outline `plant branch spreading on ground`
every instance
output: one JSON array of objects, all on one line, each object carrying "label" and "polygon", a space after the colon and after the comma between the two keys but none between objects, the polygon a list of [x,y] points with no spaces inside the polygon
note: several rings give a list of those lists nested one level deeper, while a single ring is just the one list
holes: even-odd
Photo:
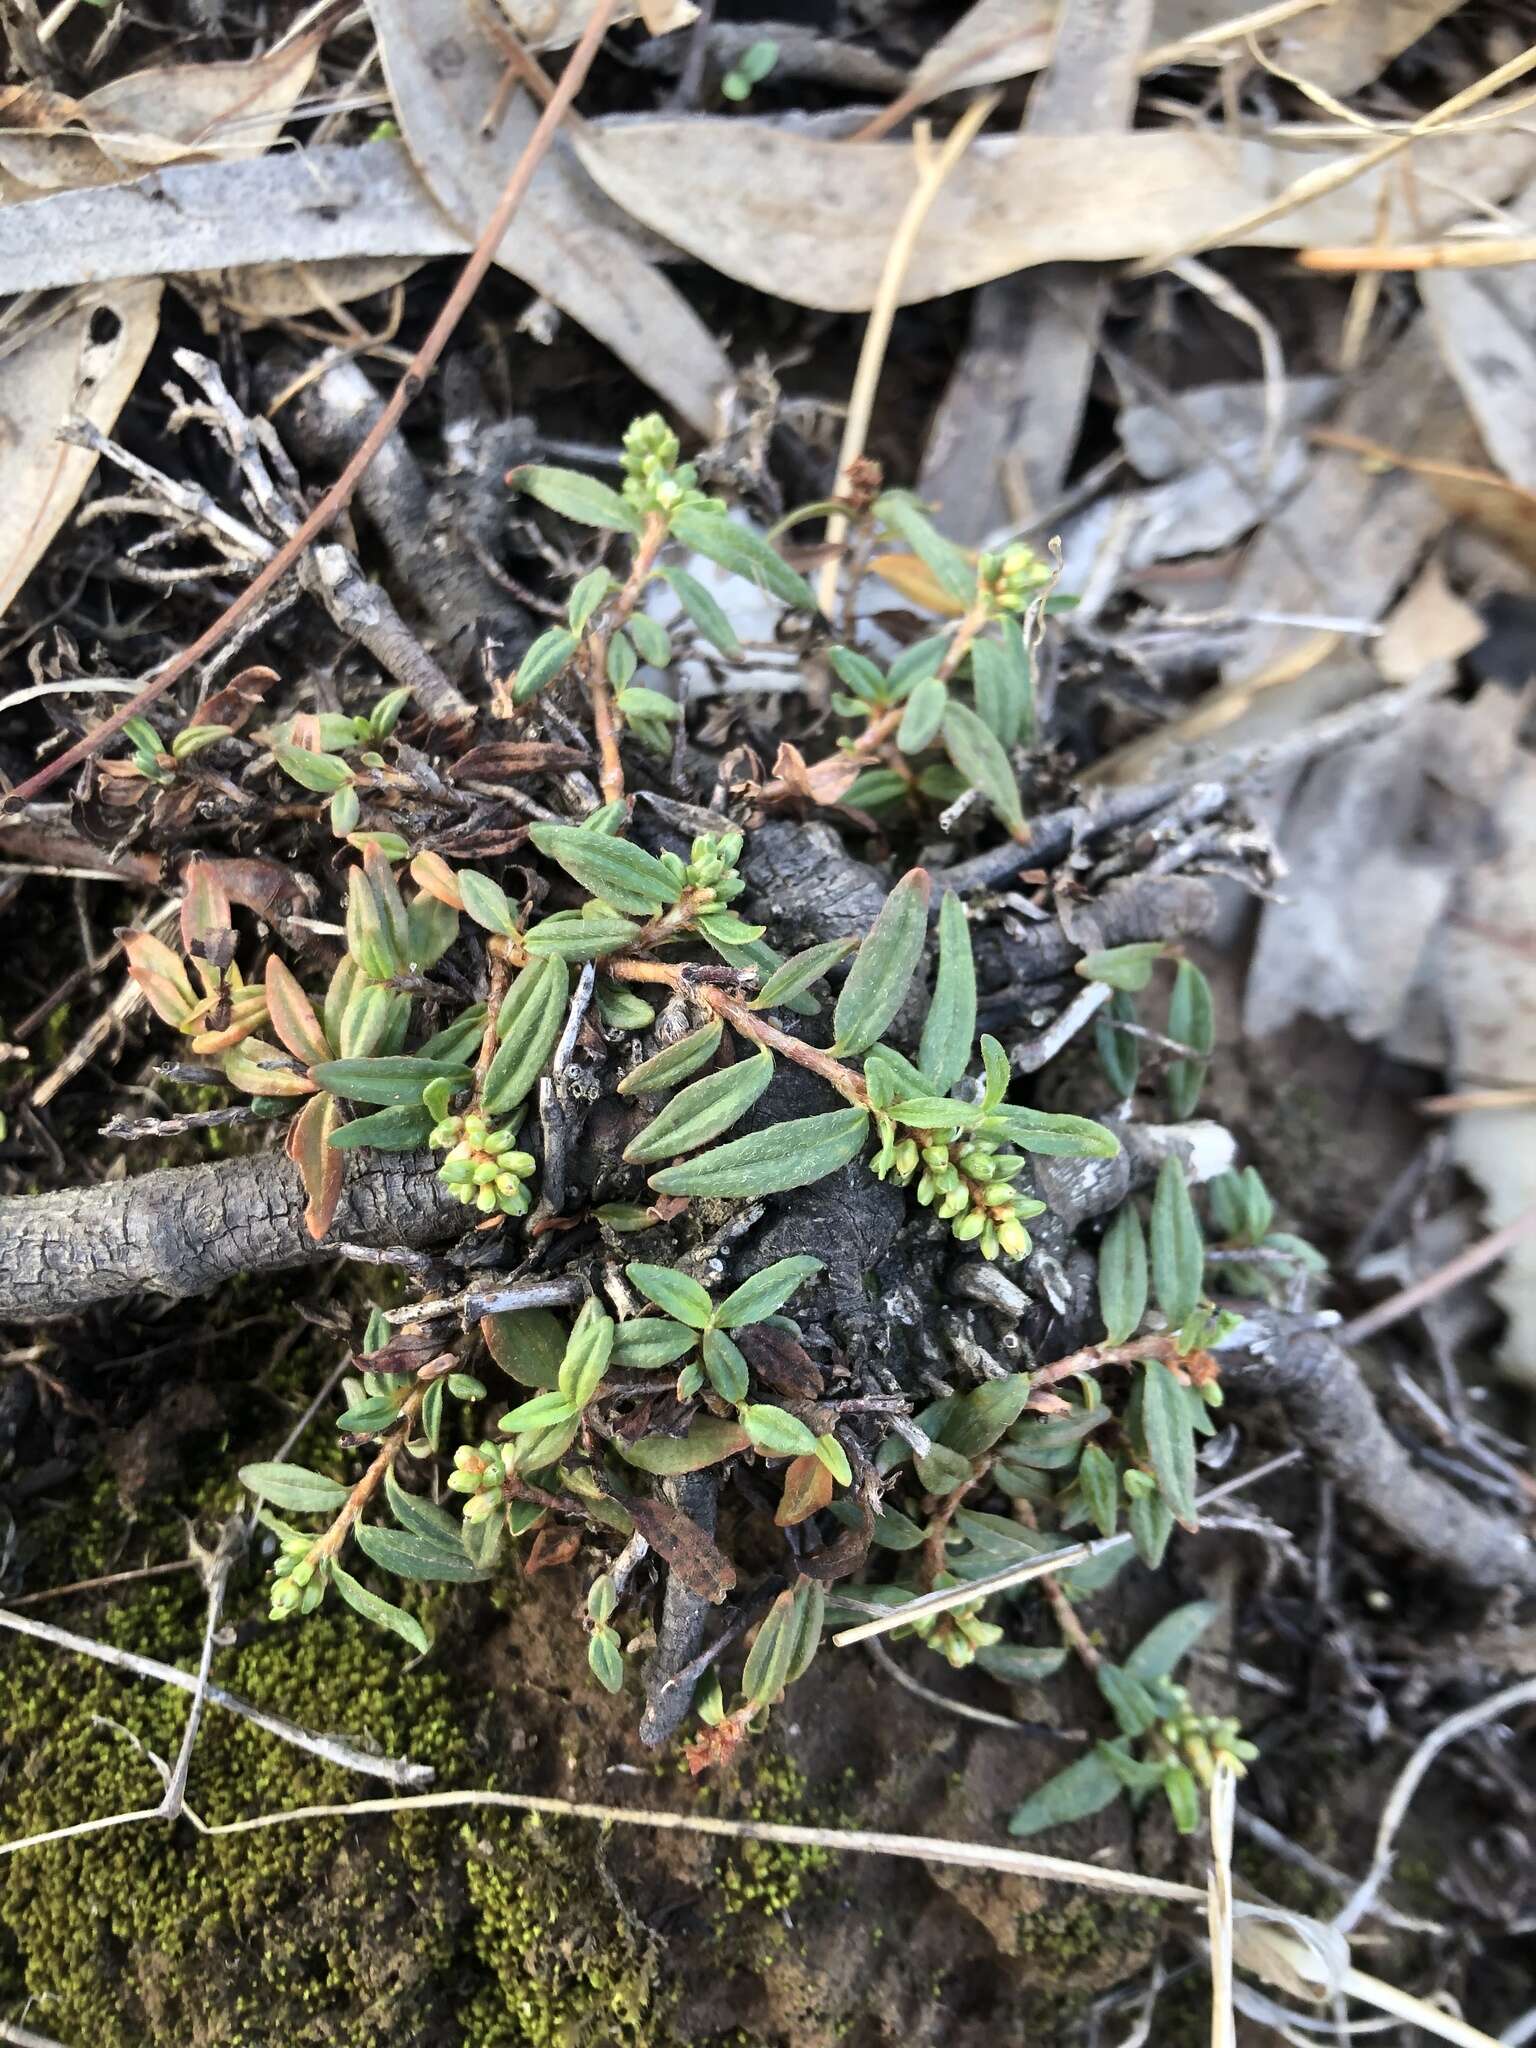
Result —
[{"label": "plant branch spreading on ground", "polygon": [[[584,1615],[594,1679],[618,1693],[644,1626],[633,1567],[649,1548],[692,1594],[719,1603],[737,1586],[738,1565],[718,1538],[669,1498],[669,1482],[701,1471],[771,1504],[782,1555],[750,1597],[768,1603],[732,1686],[713,1660],[695,1688],[695,1767],[729,1755],[807,1669],[828,1616],[877,1613],[1058,1545],[1062,1530],[1128,1526],[1139,1557],[1158,1565],[1175,1524],[1194,1528],[1196,1451],[1222,1398],[1210,1346],[1229,1320],[1211,1292],[1269,1296],[1278,1270],[1315,1263],[1309,1247],[1274,1230],[1271,1200],[1251,1168],[1211,1185],[1202,1222],[1181,1162],[1168,1156],[1144,1217],[1127,1199],[1104,1230],[1098,1269],[1105,1340],[1051,1369],[1007,1372],[927,1405],[831,1400],[790,1307],[823,1266],[808,1254],[774,1259],[717,1296],[666,1254],[678,1219],[795,1191],[858,1163],[988,1262],[1030,1255],[1034,1158],[1111,1159],[1120,1141],[1105,1123],[1013,1102],[1008,1053],[978,1026],[977,979],[966,905],[919,867],[900,877],[863,939],[822,942],[786,958],[740,910],[744,832],[726,821],[683,846],[641,846],[625,793],[625,743],[667,759],[681,710],[658,686],[675,647],[646,600],[666,585],[688,630],[729,658],[740,650],[728,615],[679,554],[720,565],[810,619],[812,592],[774,546],[705,493],[665,424],[653,416],[627,436],[621,491],[572,470],[526,466],[509,481],[565,520],[623,538],[628,566],[591,568],[509,681],[512,717],[575,681],[587,700],[599,758],[603,800],[577,819],[529,825],[521,865],[494,874],[411,842],[391,827],[392,745],[409,693],[395,690],[365,716],[298,714],[261,734],[275,771],[327,805],[331,833],[357,856],[345,875],[344,949],[321,989],[276,949],[248,976],[216,861],[189,863],[178,951],[143,931],[124,938],[132,976],[158,1015],[287,1133],[317,1240],[330,1228],[351,1151],[429,1149],[476,1230],[586,1247],[591,1293],[571,1322],[543,1308],[485,1317],[478,1337],[521,1398],[475,1429],[490,1373],[435,1325],[370,1318],[335,1426],[367,1463],[353,1484],[287,1461],[242,1469],[276,1547],[271,1614],[297,1621],[332,1595],[424,1650],[423,1621],[362,1583],[353,1565],[412,1582],[483,1581],[527,1538],[527,1568],[571,1560],[589,1543],[610,1562],[590,1580]],[[1027,836],[1013,751],[1031,737],[1031,641],[1049,598],[1050,572],[1023,546],[973,558],[944,540],[912,497],[875,490],[847,504],[853,559],[895,539],[951,602],[952,621],[884,668],[853,646],[831,647],[835,712],[856,726],[815,765],[784,749],[777,775],[814,802],[933,805],[975,790],[1011,837]],[[1075,1653],[1093,1675],[1119,1731],[1022,1805],[1013,1824],[1021,1834],[1159,1788],[1186,1831],[1217,1765],[1252,1757],[1235,1724],[1197,1714],[1172,1675],[1208,1611],[1175,1613],[1120,1667],[1108,1662],[1073,1609],[1118,1569],[1124,1552],[1046,1580],[1044,1605],[1027,1617],[963,1603],[909,1631],[952,1664],[1034,1682]],[[588,1016],[610,1044],[633,1048],[617,1094],[645,1112],[615,1168],[629,1194],[580,1210],[544,1197],[544,1105]],[[1114,990],[1097,1021],[1099,1059],[1116,1095],[1131,1095],[1147,1043],[1174,1047],[1162,1084],[1175,1120],[1193,1112],[1213,1039],[1210,990],[1197,967],[1177,959],[1163,1034],[1140,1025],[1136,1007],[1168,949],[1148,942],[1085,957],[1078,972]],[[194,723],[165,744],[150,724],[130,732],[131,767],[158,791],[227,729]],[[829,1086],[840,1107],[765,1120],[758,1106],[785,1064]],[[936,922],[936,972],[926,1004],[915,995]],[[613,1256],[628,1236],[649,1256]]]}]

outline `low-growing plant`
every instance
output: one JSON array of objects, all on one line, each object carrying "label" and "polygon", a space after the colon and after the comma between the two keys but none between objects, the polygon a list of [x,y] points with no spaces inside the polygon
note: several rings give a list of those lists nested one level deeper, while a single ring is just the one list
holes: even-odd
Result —
[{"label": "low-growing plant", "polygon": [[[1008,1052],[978,1025],[977,977],[966,905],[919,866],[899,878],[867,933],[782,956],[767,926],[742,916],[744,831],[735,825],[642,846],[624,794],[623,739],[665,755],[680,711],[638,674],[668,667],[674,642],[642,603],[663,582],[692,630],[730,658],[738,643],[720,603],[669,546],[754,580],[792,611],[813,613],[811,590],[771,545],[704,492],[661,420],[630,430],[622,489],[538,465],[513,472],[514,487],[567,520],[624,536],[627,572],[595,567],[572,590],[565,621],[530,646],[509,689],[514,716],[569,678],[590,701],[605,799],[581,817],[529,825],[517,864],[494,873],[409,841],[362,808],[388,789],[400,691],[363,717],[297,717],[263,734],[276,772],[328,803],[331,830],[359,853],[346,878],[343,954],[307,993],[308,957],[269,952],[260,981],[243,979],[220,863],[196,858],[187,870],[180,953],[145,933],[126,938],[131,974],[157,1013],[271,1116],[296,1110],[287,1138],[317,1239],[332,1227],[350,1152],[431,1150],[440,1179],[483,1233],[575,1232],[566,1266],[588,1289],[575,1317],[524,1307],[483,1317],[484,1351],[523,1396],[486,1423],[487,1373],[430,1313],[371,1316],[335,1427],[367,1463],[351,1485],[297,1463],[252,1463],[241,1473],[275,1542],[273,1618],[312,1614],[331,1593],[423,1650],[423,1620],[363,1584],[354,1566],[424,1583],[484,1580],[525,1537],[528,1569],[597,1551],[584,1609],[592,1674],[617,1693],[644,1631],[634,1566],[648,1548],[695,1594],[718,1602],[737,1584],[738,1563],[667,1495],[666,1482],[699,1470],[770,1481],[783,1561],[753,1592],[764,1607],[731,1696],[714,1664],[696,1689],[698,1765],[729,1754],[812,1661],[828,1605],[887,1613],[946,1586],[963,1597],[907,1627],[947,1661],[1033,1682],[1075,1651],[1093,1670],[1121,1731],[1019,1811],[1021,1833],[1113,1792],[1161,1786],[1184,1827],[1211,1757],[1249,1754],[1234,1728],[1196,1716],[1170,1676],[1192,1628],[1174,1617],[1119,1668],[1106,1662],[1072,1612],[1124,1562],[1124,1548],[1051,1579],[1046,1607],[1061,1642],[1012,1640],[1005,1603],[964,1600],[964,1585],[1087,1526],[1111,1536],[1125,1519],[1136,1555],[1156,1566],[1175,1526],[1196,1527],[1198,1445],[1216,1429],[1221,1293],[1265,1293],[1311,1250],[1273,1227],[1273,1206],[1252,1168],[1211,1184],[1203,1226],[1176,1147],[1167,1152],[1143,1223],[1139,1197],[1120,1206],[1098,1247],[1104,1341],[1044,1369],[1008,1371],[918,1408],[834,1398],[788,1307],[823,1271],[815,1256],[781,1257],[712,1292],[677,1251],[679,1221],[798,1190],[852,1168],[907,1192],[914,1224],[989,1262],[1030,1258],[1035,1158],[1112,1159],[1121,1141],[1104,1121],[1016,1102]],[[835,710],[863,724],[828,761],[843,792],[867,807],[870,775],[896,776],[904,801],[979,790],[1006,832],[1026,835],[1013,749],[1031,736],[1029,637],[1049,594],[1050,571],[1022,547],[973,559],[941,538],[913,499],[889,491],[851,508],[869,539],[898,538],[953,604],[953,621],[888,667],[834,646]],[[640,1112],[601,1201],[573,1214],[541,1190],[546,1134],[530,1108],[595,1025],[627,1063],[615,1092]],[[1134,1091],[1143,1036],[1131,1006],[1169,950],[1152,944],[1086,957],[1078,971],[1111,986],[1098,1046],[1117,1097]],[[1163,1089],[1176,1119],[1194,1109],[1213,1042],[1210,989],[1190,962],[1174,958]],[[807,1115],[772,1114],[767,1091],[787,1064],[823,1082],[840,1105]],[[643,1233],[648,1256],[618,1263],[612,1248]]]}]

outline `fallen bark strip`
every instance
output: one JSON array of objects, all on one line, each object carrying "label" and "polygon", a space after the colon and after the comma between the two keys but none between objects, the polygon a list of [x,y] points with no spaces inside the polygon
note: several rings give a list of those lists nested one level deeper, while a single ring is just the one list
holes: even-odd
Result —
[{"label": "fallen bark strip", "polygon": [[345,1191],[330,1233],[318,1243],[309,1236],[303,1220],[305,1197],[296,1168],[281,1154],[266,1154],[206,1165],[155,1171],[118,1182],[0,1200],[0,1319],[31,1322],[73,1314],[93,1304],[148,1290],[175,1299],[210,1291],[239,1272],[281,1270],[333,1258],[338,1244],[419,1246],[447,1240],[463,1227],[464,1211],[438,1179],[428,1155],[368,1153],[349,1161]]},{"label": "fallen bark strip", "polygon": [[1417,1557],[1469,1586],[1490,1593],[1509,1587],[1536,1594],[1536,1546],[1513,1521],[1492,1513],[1441,1479],[1419,1468],[1388,1428],[1353,1357],[1324,1330],[1286,1328],[1283,1316],[1262,1317],[1264,1335],[1254,1344],[1256,1318],[1234,1337],[1251,1347],[1245,1352],[1222,1350],[1222,1384],[1229,1392],[1272,1397],[1282,1406],[1292,1432],[1336,1482],[1342,1494]]}]

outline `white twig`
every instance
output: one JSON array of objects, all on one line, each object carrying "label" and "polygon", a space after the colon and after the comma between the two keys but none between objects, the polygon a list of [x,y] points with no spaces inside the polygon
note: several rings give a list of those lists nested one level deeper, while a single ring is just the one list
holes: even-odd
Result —
[{"label": "white twig", "polygon": [[1210,1944],[1212,2016],[1211,2021],[1211,2048],[1237,2048],[1233,2004],[1233,1915],[1232,1860],[1237,1781],[1228,1765],[1219,1765],[1209,1796],[1209,1822],[1212,1858],[1208,1873],[1207,1909]]},{"label": "white twig", "polygon": [[1373,1904],[1376,1892],[1389,1875],[1393,1861],[1395,1838],[1421,1781],[1441,1751],[1451,1743],[1515,1708],[1536,1702],[1536,1679],[1529,1679],[1505,1689],[1440,1723],[1418,1745],[1394,1784],[1380,1818],[1371,1866],[1365,1878],[1335,1917],[1333,1925],[1345,1933],[1354,1928]]}]

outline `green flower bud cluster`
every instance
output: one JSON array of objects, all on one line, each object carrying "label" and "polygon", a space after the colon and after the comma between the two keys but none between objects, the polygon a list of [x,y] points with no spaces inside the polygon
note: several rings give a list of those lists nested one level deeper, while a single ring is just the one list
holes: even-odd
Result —
[{"label": "green flower bud cluster", "polygon": [[905,1186],[915,1181],[916,1199],[950,1224],[951,1232],[960,1243],[975,1243],[985,1259],[1027,1257],[1032,1241],[1023,1220],[1043,1212],[1045,1204],[1021,1195],[1010,1184],[1027,1163],[1022,1156],[994,1152],[978,1133],[963,1133],[954,1138],[899,1132],[891,1118],[878,1117],[882,1144],[871,1165],[876,1174]]},{"label": "green flower bud cluster", "polygon": [[697,488],[697,471],[694,465],[679,463],[680,445],[676,435],[659,414],[654,413],[633,421],[624,438],[622,464],[624,475],[622,494],[628,504],[643,517],[657,512],[668,518],[681,509],[711,502]]},{"label": "green flower bud cluster", "polygon": [[1032,596],[1051,581],[1052,570],[1024,543],[1014,543],[1000,553],[982,553],[978,559],[978,586],[987,599],[991,616],[1023,612]]},{"label": "green flower bud cluster", "polygon": [[311,1613],[320,1606],[325,1594],[325,1560],[314,1555],[315,1539],[302,1533],[281,1538],[278,1556],[273,1567],[270,1619],[279,1621]]},{"label": "green flower bud cluster", "polygon": [[1193,1712],[1187,1687],[1167,1682],[1161,1692],[1172,1701],[1172,1709],[1156,1729],[1159,1745],[1180,1758],[1203,1787],[1210,1788],[1218,1766],[1225,1764],[1238,1779],[1246,1775],[1246,1765],[1258,1757],[1258,1747],[1243,1737],[1236,1717],[1206,1715]]},{"label": "green flower bud cluster", "polygon": [[1002,1640],[1005,1631],[1000,1625],[983,1621],[980,1617],[983,1600],[979,1600],[941,1614],[918,1619],[912,1625],[914,1633],[931,1649],[942,1655],[953,1669],[963,1669],[973,1662],[978,1651],[992,1646]]},{"label": "green flower bud cluster", "polygon": [[472,1524],[488,1521],[503,1503],[502,1486],[508,1475],[502,1447],[488,1440],[477,1446],[461,1445],[454,1454],[454,1469],[447,1479],[448,1490],[468,1496],[462,1512],[465,1523]]},{"label": "green flower bud cluster", "polygon": [[746,885],[734,868],[744,843],[741,831],[733,830],[720,834],[702,834],[692,842],[689,860],[685,863],[675,854],[664,851],[660,857],[672,877],[693,892],[709,892],[709,897],[717,905],[726,905],[742,894]]},{"label": "green flower bud cluster", "polygon": [[493,1130],[480,1114],[472,1112],[464,1116],[451,1116],[436,1124],[428,1138],[433,1149],[451,1148],[438,1176],[464,1204],[472,1205],[487,1216],[498,1212],[518,1217],[528,1213],[532,1200],[526,1183],[537,1165],[531,1154],[514,1150],[515,1130]]}]

